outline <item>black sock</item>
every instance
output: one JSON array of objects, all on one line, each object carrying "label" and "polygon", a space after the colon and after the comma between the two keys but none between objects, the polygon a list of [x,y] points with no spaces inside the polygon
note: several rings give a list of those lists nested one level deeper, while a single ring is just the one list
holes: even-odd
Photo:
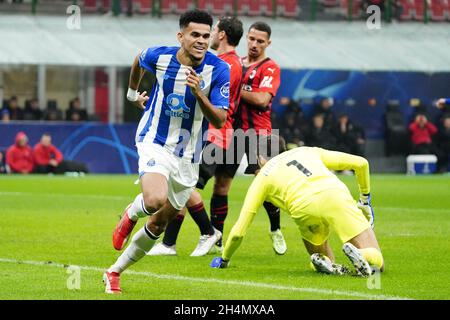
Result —
[{"label": "black sock", "polygon": [[280,209],[275,206],[271,203],[267,202],[264,202],[263,205],[266,210],[267,211],[270,222],[270,229],[272,232],[278,230],[276,229],[280,229]]},{"label": "black sock", "polygon": [[[210,204],[211,210],[211,220],[212,224],[215,228],[223,233],[224,227],[224,222],[226,218],[228,211],[228,197],[219,195],[213,194]],[[222,246],[222,240],[218,240],[217,245]]]},{"label": "black sock", "polygon": [[198,226],[200,230],[201,235],[212,235],[214,234],[214,230],[212,225],[208,217],[206,210],[205,210],[203,202],[200,202],[200,203],[193,206],[187,208],[191,216],[195,222]]},{"label": "black sock", "polygon": [[180,230],[184,219],[184,215],[178,214],[167,226],[165,231],[163,241],[161,242],[167,246],[171,246],[175,244]]}]

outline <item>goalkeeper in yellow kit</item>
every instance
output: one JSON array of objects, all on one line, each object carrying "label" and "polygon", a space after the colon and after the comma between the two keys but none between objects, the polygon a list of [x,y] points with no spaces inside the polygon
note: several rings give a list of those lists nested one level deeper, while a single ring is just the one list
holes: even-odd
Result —
[{"label": "goalkeeper in yellow kit", "polygon": [[[367,276],[373,273],[375,269],[383,270],[383,258],[373,230],[373,211],[370,204],[370,188],[369,165],[366,159],[358,156],[312,147],[299,147],[282,153],[269,160],[262,155],[258,155],[261,170],[252,183],[247,194],[237,222],[233,227],[228,237],[222,257],[213,259],[211,267],[226,268],[232,256],[239,246],[259,208],[265,200],[284,210],[294,219],[300,230],[305,246],[311,257],[311,261],[316,271],[331,274],[345,274],[349,270],[343,266],[334,264],[334,255],[328,243],[330,231],[335,231],[343,244],[343,250],[352,263],[359,275]],[[359,186],[360,198],[357,204],[348,189],[330,170],[354,170]],[[267,140],[266,144],[280,143],[280,154],[284,150],[282,139],[272,135]]]}]

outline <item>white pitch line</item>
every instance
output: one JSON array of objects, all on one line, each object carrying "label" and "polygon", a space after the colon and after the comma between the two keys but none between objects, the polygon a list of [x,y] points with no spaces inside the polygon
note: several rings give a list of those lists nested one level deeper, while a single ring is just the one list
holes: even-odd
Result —
[{"label": "white pitch line", "polygon": [[[357,292],[353,292],[337,290],[300,287],[277,285],[267,283],[232,280],[226,280],[214,278],[200,278],[183,276],[171,274],[159,274],[147,272],[127,270],[125,273],[135,275],[167,280],[175,280],[191,282],[208,283],[241,286],[274,290],[286,291],[303,292],[319,294],[324,294],[334,296],[344,296],[365,299],[388,300],[411,300],[410,298],[395,296],[380,295]],[[59,263],[39,261],[23,261],[14,259],[0,258],[0,262],[39,266],[49,266],[53,267],[66,268],[70,266],[79,268],[82,270],[101,272],[105,272],[105,268],[90,266],[86,266],[68,265]]]},{"label": "white pitch line", "polygon": [[0,196],[29,196],[52,197],[61,197],[72,198],[70,197],[77,198],[92,199],[115,200],[121,201],[124,200],[128,200],[132,199],[132,196],[128,197],[122,196],[100,195],[84,194],[74,194],[52,193],[47,193],[15,192],[0,192]]}]

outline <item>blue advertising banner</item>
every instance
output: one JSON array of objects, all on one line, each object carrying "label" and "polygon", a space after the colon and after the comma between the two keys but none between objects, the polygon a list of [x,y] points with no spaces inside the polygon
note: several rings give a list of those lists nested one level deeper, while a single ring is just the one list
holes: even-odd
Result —
[{"label": "blue advertising banner", "polygon": [[65,123],[52,123],[38,122],[34,123],[20,122],[13,122],[6,124],[0,124],[0,150],[6,151],[7,148],[14,143],[16,134],[20,131],[25,132],[29,138],[29,142],[32,147],[38,142],[43,133],[49,133],[52,137],[52,143],[61,150],[66,160],[72,160],[84,162],[92,173],[114,173],[137,174],[137,154],[134,141],[137,124],[130,124],[110,125],[86,122],[81,124]]}]

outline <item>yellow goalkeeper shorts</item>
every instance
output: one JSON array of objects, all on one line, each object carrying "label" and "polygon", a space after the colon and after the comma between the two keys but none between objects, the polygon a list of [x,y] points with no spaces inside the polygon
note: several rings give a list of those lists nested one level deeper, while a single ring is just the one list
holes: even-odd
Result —
[{"label": "yellow goalkeeper shorts", "polygon": [[361,211],[357,206],[355,201],[348,190],[342,189],[329,189],[311,196],[309,204],[304,207],[300,211],[292,213],[291,215],[298,226],[303,238],[307,241],[315,245],[321,245],[328,239],[331,230],[334,230],[343,243],[347,242],[370,227],[369,223]]}]

